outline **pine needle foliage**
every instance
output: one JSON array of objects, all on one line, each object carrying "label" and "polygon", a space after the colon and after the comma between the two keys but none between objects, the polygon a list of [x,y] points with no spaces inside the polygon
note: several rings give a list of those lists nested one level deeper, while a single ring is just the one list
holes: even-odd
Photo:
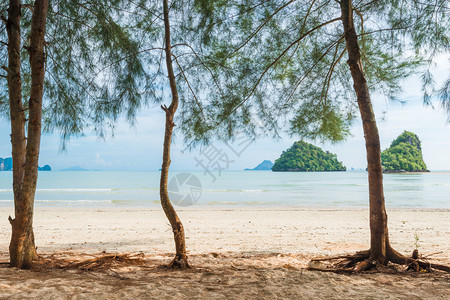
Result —
[{"label": "pine needle foliage", "polygon": [[[49,10],[45,36],[46,72],[44,91],[43,116],[44,129],[51,132],[56,130],[61,133],[62,147],[71,135],[79,135],[91,126],[99,136],[104,136],[108,128],[113,129],[118,116],[124,112],[128,121],[133,122],[136,112],[148,102],[147,76],[139,53],[140,47],[139,43],[126,25],[133,16],[126,10],[132,2],[119,0],[90,2],[75,0],[54,0],[49,2]],[[25,50],[29,43],[31,12],[26,6],[33,1],[26,1],[22,10],[22,30],[23,42],[22,61],[23,103],[27,103],[30,87],[30,71],[28,51]],[[8,107],[6,79],[0,78],[0,111],[7,114]],[[7,65],[7,47],[3,42],[0,46],[0,65]],[[0,26],[0,41],[6,41],[5,23]],[[7,3],[0,5],[0,14],[5,16]]]},{"label": "pine needle foliage", "polygon": [[[338,2],[333,0],[295,1],[291,0],[242,1],[228,0],[194,0],[199,17],[191,24],[200,37],[203,48],[209,48],[208,59],[217,63],[215,76],[225,83],[222,93],[226,102],[212,97],[206,110],[214,116],[213,122],[199,127],[187,126],[187,137],[201,140],[206,128],[214,129],[221,138],[230,139],[236,131],[246,130],[252,134],[269,132],[276,136],[281,128],[287,128],[290,134],[304,138],[337,141],[343,140],[349,133],[348,128],[355,115],[356,103],[351,83],[350,71],[346,63],[346,52]],[[402,79],[416,72],[424,72],[424,99],[426,103],[434,92],[433,80],[428,71],[429,64],[437,53],[448,51],[449,41],[449,31],[448,4],[443,0],[430,2],[417,0],[381,1],[362,0],[354,3],[355,22],[362,54],[363,66],[371,93],[382,95],[392,100],[400,100]],[[198,115],[189,115],[189,122],[198,123]],[[447,107],[447,101],[443,100],[443,106]]]}]

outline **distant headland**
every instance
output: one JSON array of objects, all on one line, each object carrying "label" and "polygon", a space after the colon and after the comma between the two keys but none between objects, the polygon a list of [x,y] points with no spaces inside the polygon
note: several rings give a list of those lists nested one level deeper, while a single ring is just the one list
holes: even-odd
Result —
[{"label": "distant headland", "polygon": [[274,164],[269,160],[264,160],[264,161],[259,164],[259,165],[252,169],[247,168],[243,170],[272,170],[272,168]]},{"label": "distant headland", "polygon": [[62,171],[103,171],[99,169],[86,169],[79,166],[74,166],[67,168],[59,170]]},{"label": "distant headland", "polygon": [[68,168],[62,169],[60,170],[62,171],[90,171],[90,170],[83,168],[79,166],[73,166]]},{"label": "distant headland", "polygon": [[[1,158],[0,156],[0,171],[11,171],[13,170],[13,166],[12,157],[5,158]],[[52,170],[50,165],[44,165],[43,167],[39,167],[38,165],[38,171],[50,171]]]}]

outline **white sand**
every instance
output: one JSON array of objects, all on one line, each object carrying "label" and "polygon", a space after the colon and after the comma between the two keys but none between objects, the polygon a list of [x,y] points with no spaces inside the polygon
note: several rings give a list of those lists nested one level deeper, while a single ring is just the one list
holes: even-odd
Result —
[{"label": "white sand", "polygon": [[[364,209],[326,209],[320,208],[264,209],[211,209],[192,207],[178,211],[185,227],[190,260],[196,269],[185,272],[164,270],[158,267],[170,261],[168,254],[173,252],[172,232],[162,211],[158,209],[113,206],[104,208],[52,207],[36,207],[34,227],[38,252],[48,254],[68,251],[75,255],[79,253],[120,252],[144,253],[155,268],[141,269],[133,267],[107,272],[90,272],[59,270],[42,272],[26,271],[7,268],[4,263],[0,269],[0,298],[17,299],[29,298],[76,299],[115,299],[156,297],[169,299],[194,298],[247,298],[338,299],[441,299],[450,298],[449,277],[425,274],[403,275],[370,274],[358,275],[342,275],[308,271],[304,270],[310,258],[326,255],[333,255],[367,249],[369,242],[368,212]],[[436,263],[449,264],[450,243],[449,210],[412,210],[388,209],[391,242],[395,249],[408,255],[415,248],[415,234],[419,239],[419,250],[422,255],[430,255]],[[8,247],[11,231],[7,218],[12,212],[11,207],[0,207],[0,261],[8,261]]]}]

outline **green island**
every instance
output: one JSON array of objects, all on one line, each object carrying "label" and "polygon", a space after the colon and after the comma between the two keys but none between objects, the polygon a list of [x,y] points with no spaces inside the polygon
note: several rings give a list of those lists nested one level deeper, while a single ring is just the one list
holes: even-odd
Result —
[{"label": "green island", "polygon": [[388,173],[419,172],[429,172],[423,159],[422,154],[421,143],[417,135],[409,131],[405,131],[391,143],[390,147],[381,153],[381,157],[383,169],[383,172]]},{"label": "green island", "polygon": [[345,171],[346,167],[341,162],[337,160],[337,155],[329,152],[330,151],[324,151],[318,147],[303,141],[297,141],[288,149],[282,153],[280,157],[275,162],[272,168],[272,171],[281,172],[300,172],[323,171]]}]

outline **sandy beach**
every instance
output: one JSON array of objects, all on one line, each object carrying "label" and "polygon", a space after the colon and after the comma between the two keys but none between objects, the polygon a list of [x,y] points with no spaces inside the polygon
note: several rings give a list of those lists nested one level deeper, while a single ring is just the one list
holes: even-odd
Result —
[{"label": "sandy beach", "polygon": [[[44,256],[53,254],[57,257],[82,257],[102,253],[142,253],[147,263],[145,268],[136,266],[119,266],[114,269],[94,271],[50,269],[43,271],[30,271],[7,268],[8,247],[11,230],[7,218],[13,212],[11,207],[0,207],[0,299],[115,299],[146,298],[179,299],[193,298],[220,299],[228,298],[241,299],[258,298],[271,299],[444,299],[450,296],[449,276],[440,274],[378,274],[344,275],[306,270],[310,258],[348,253],[368,249],[369,237],[368,214],[366,209],[304,208],[225,208],[191,207],[178,210],[185,227],[190,261],[194,268],[187,271],[170,271],[160,267],[169,262],[173,247],[172,233],[163,212],[154,208],[126,206],[104,207],[36,207],[34,226],[38,253]],[[438,263],[449,264],[450,243],[449,210],[399,209],[388,209],[390,236],[391,242],[395,249],[405,254],[412,253],[418,237],[419,253]]]}]

